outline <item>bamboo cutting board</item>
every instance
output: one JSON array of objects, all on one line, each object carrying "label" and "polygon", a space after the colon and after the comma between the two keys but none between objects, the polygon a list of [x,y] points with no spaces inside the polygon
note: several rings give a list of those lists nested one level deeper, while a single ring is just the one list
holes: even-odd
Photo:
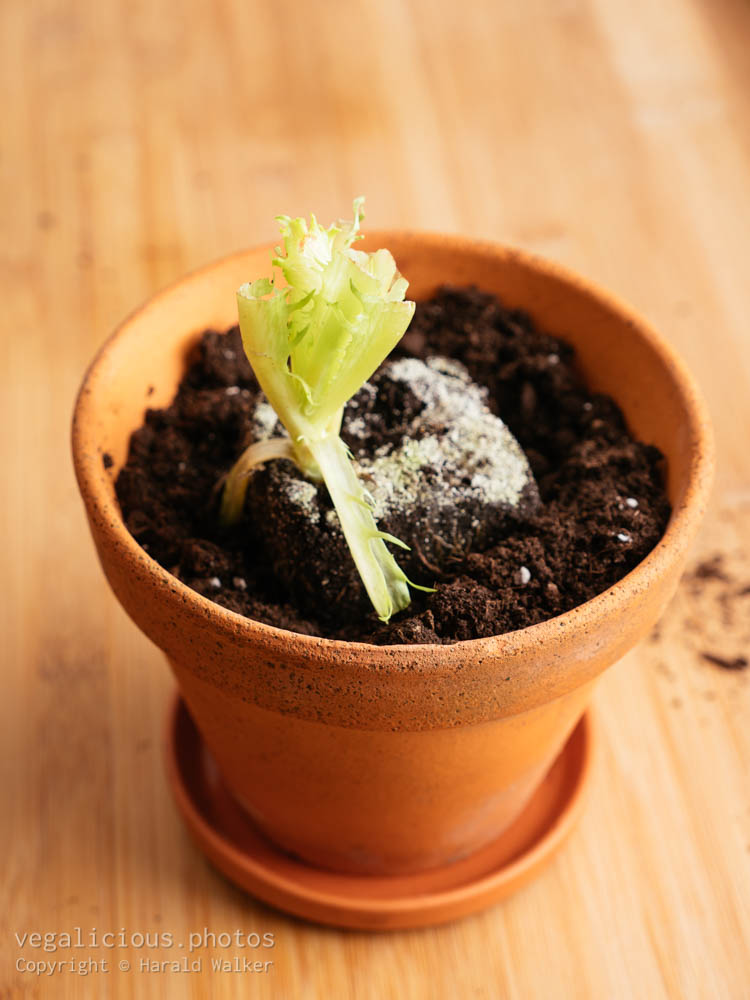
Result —
[{"label": "bamboo cutting board", "polygon": [[[573,1000],[750,997],[750,670],[726,670],[715,662],[750,656],[750,336],[747,317],[750,280],[750,8],[740,0],[530,0],[451,5],[444,0],[183,2],[7,0],[0,6],[2,374],[0,456],[3,529],[3,695],[0,699],[2,886],[0,996],[344,998]],[[68,426],[75,389],[94,350],[123,316],[154,291],[201,263],[240,247],[274,239],[274,214],[315,212],[324,222],[345,212],[358,193],[366,193],[371,225],[464,232],[513,243],[560,260],[622,295],[670,338],[699,377],[715,419],[720,469],[713,508],[687,577],[658,631],[605,677],[595,698],[602,745],[584,818],[569,843],[538,880],[498,907],[448,927],[382,936],[325,929],[288,918],[243,895],[209,868],[188,840],[169,797],[162,768],[161,733],[172,683],[161,657],[126,619],[104,585],[86,529],[68,455]],[[272,934],[274,946],[250,957],[273,963],[261,972],[243,969],[244,950],[220,934]],[[61,966],[42,979],[28,970],[30,961],[107,960],[109,966],[83,977]],[[129,947],[106,949],[58,937],[74,931],[125,934]],[[57,934],[57,951],[30,947],[33,932]],[[139,967],[144,960],[200,964],[200,968]],[[156,935],[170,947],[137,947],[138,935]]]}]

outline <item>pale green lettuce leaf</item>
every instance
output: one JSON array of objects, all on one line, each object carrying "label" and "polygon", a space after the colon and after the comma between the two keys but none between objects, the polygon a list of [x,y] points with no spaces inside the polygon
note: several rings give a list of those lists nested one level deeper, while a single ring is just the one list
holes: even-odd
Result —
[{"label": "pale green lettuce leaf", "polygon": [[[351,248],[359,235],[363,198],[354,201],[354,219],[324,228],[314,219],[278,217],[284,246],[273,260],[287,284],[278,287],[265,279],[241,286],[237,295],[240,326],[244,348],[262,389],[289,433],[298,465],[308,476],[325,479],[346,539],[373,606],[383,621],[409,604],[408,582],[384,542],[399,542],[379,532],[343,443],[337,436],[343,407],[380,365],[404,333],[414,313],[415,303],[404,300],[408,284],[398,271],[391,253],[383,248],[371,254]],[[258,448],[246,456],[240,472],[228,478],[233,494],[226,502],[226,510],[240,511],[250,465],[268,452]]]}]

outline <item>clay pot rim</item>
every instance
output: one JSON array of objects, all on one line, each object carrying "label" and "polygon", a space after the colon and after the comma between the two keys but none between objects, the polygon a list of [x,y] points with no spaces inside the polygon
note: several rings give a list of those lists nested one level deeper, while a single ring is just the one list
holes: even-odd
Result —
[{"label": "clay pot rim", "polygon": [[72,441],[75,469],[90,516],[104,526],[112,542],[125,550],[129,558],[140,564],[171,599],[232,638],[261,641],[268,651],[293,644],[298,655],[335,663],[355,657],[359,666],[378,671],[403,671],[406,662],[413,671],[415,650],[428,659],[430,672],[454,668],[457,660],[516,655],[559,639],[561,629],[578,628],[583,618],[591,629],[616,606],[624,608],[676,562],[690,543],[711,491],[714,465],[714,441],[707,406],[687,366],[668,342],[646,321],[613,294],[560,265],[536,254],[489,240],[418,230],[384,230],[367,232],[367,242],[386,247],[395,241],[416,241],[423,247],[451,245],[454,250],[489,255],[501,260],[511,260],[594,299],[651,347],[671,376],[687,413],[691,452],[688,485],[679,504],[675,506],[663,536],[652,551],[623,578],[588,601],[543,622],[499,635],[444,644],[398,644],[380,645],[305,635],[253,620],[221,606],[188,587],[151,557],[128,531],[113,493],[113,479],[102,463],[102,451],[95,438],[98,371],[115,346],[144,313],[186,285],[254,252],[272,251],[274,244],[264,243],[228,254],[192,271],[156,293],[129,314],[109,336],[90,363],[76,400],[73,418]]}]

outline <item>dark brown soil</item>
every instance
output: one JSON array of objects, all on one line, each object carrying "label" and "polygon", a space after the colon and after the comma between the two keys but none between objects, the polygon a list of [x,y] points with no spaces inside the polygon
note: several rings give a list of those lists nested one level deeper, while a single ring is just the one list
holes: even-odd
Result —
[{"label": "dark brown soil", "polygon": [[[485,549],[461,552],[447,567],[425,568],[418,582],[436,586],[434,594],[413,593],[412,605],[387,625],[322,591],[318,609],[300,608],[273,571],[261,524],[246,510],[242,523],[226,531],[217,525],[217,483],[252,439],[251,420],[259,392],[236,329],[224,334],[207,330],[171,407],[148,411],[144,426],[133,434],[128,462],[117,477],[117,493],[129,531],[152,556],[196,591],[241,614],[292,631],[374,643],[445,643],[499,634],[539,622],[579,605],[613,584],[643,559],[661,537],[671,511],[662,484],[661,456],[655,448],[634,441],[628,434],[619,409],[610,398],[589,394],[575,373],[573,350],[562,341],[537,330],[527,314],[504,310],[497,300],[476,290],[445,289],[430,302],[419,304],[412,325],[393,356],[452,357],[462,362],[475,382],[487,388],[490,408],[507,424],[525,451],[539,487],[542,505],[522,523],[508,523]],[[414,402],[407,396],[399,401],[384,394],[369,418],[375,442],[392,440],[401,432],[393,414],[407,412]],[[311,546],[308,559],[325,562],[326,556]],[[343,434],[347,438],[347,424],[358,411],[347,408]],[[316,502],[331,505],[323,491]]]},{"label": "dark brown soil", "polygon": [[[370,496],[379,529],[408,544],[411,550],[397,550],[398,566],[417,584],[430,585],[436,580],[450,579],[455,569],[461,569],[468,552],[486,549],[535,516],[542,503],[525,455],[502,421],[487,408],[486,393],[455,360],[433,359],[429,365],[415,358],[401,358],[385,364],[351,400],[341,432],[357,463],[359,475]],[[255,471],[249,481],[246,506],[252,522],[264,525],[264,552],[291,601],[302,613],[335,628],[345,621],[360,622],[371,607],[324,484],[312,484],[291,461],[274,461]],[[261,419],[257,431],[275,437],[282,429]],[[260,413],[276,423],[275,413],[264,403]]]}]

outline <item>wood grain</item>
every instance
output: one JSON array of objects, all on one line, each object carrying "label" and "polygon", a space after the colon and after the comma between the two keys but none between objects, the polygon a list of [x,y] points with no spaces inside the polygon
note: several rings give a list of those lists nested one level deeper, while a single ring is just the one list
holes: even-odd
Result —
[{"label": "wood grain", "polygon": [[[740,0],[533,0],[450,4],[443,0],[359,0],[343,3],[237,0],[148,3],[143,0],[6,0],[0,7],[0,202],[3,323],[0,457],[3,537],[3,695],[0,699],[1,994],[6,996],[368,998],[732,998],[750,998],[750,671],[723,672],[700,654],[747,655],[750,634],[750,465],[750,344],[747,291],[750,286],[750,8]],[[277,211],[338,216],[364,191],[371,224],[458,231],[511,242],[559,259],[622,294],[669,336],[699,376],[715,417],[720,468],[714,506],[694,561],[723,552],[725,580],[686,581],[656,635],[609,673],[596,696],[603,743],[587,811],[577,834],[542,877],[505,904],[446,928],[383,936],[336,932],[289,919],[244,896],[210,870],[186,838],[166,789],[159,740],[172,682],[160,655],[130,624],[106,589],[88,537],[68,455],[68,425],[74,393],[87,361],[113,326],[140,301],[188,269],[241,246],[272,239]],[[74,929],[174,934],[175,948],[149,951],[149,958],[175,958],[191,932],[272,931],[276,941],[268,974],[210,973],[209,959],[242,955],[240,948],[204,947],[202,973],[139,973],[137,947],[110,954],[111,971],[84,978],[61,972],[42,981],[15,969],[16,959],[108,957],[90,948],[52,953],[18,947],[15,934]]]}]

